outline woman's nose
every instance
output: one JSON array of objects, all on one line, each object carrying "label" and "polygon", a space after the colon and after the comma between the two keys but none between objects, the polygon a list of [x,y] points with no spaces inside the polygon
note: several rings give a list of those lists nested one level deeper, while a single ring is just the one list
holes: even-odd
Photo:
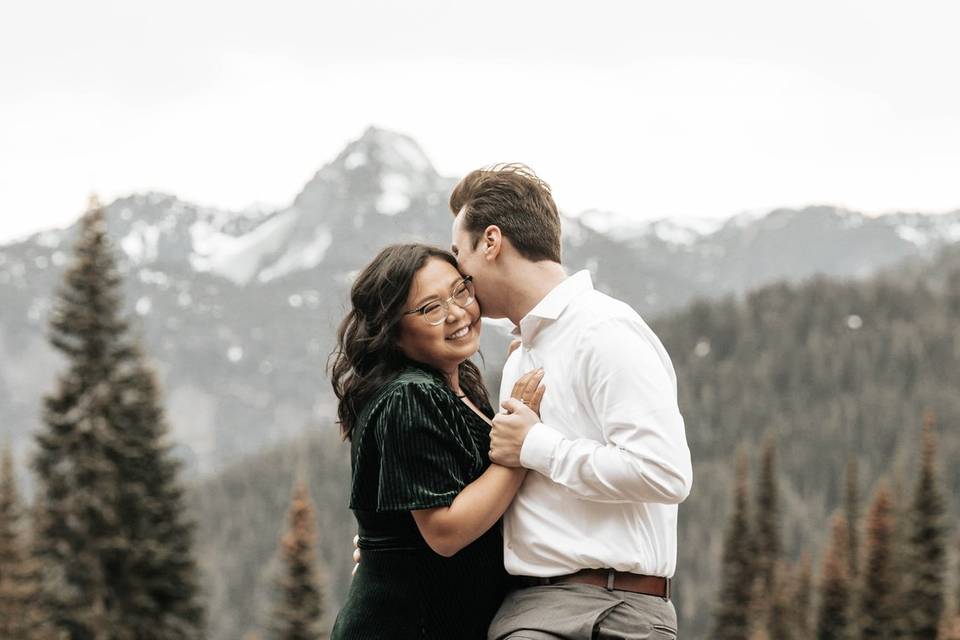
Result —
[{"label": "woman's nose", "polygon": [[447,322],[454,322],[462,318],[468,312],[464,309],[452,302],[448,303],[447,316]]}]

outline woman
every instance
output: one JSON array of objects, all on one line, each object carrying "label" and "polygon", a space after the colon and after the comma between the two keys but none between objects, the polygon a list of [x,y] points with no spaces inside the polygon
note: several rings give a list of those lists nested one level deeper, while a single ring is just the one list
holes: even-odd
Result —
[{"label": "woman", "polygon": [[[454,256],[423,244],[389,246],[357,277],[351,292],[352,308],[340,327],[332,375],[342,433],[351,443],[352,479],[351,507],[357,520],[363,558],[333,629],[332,639],[387,638],[469,639],[486,637],[486,630],[506,591],[507,580],[502,561],[502,540],[498,522],[525,477],[525,470],[493,466],[488,460],[490,419],[494,416],[478,368],[467,359],[479,350],[480,314],[470,278],[459,273]],[[536,411],[544,391],[533,371],[517,392]]]}]

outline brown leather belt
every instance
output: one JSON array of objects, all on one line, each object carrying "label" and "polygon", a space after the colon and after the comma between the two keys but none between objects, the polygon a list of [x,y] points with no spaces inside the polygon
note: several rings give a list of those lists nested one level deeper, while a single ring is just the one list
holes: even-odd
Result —
[{"label": "brown leather belt", "polygon": [[520,576],[521,582],[526,586],[542,585],[568,582],[581,583],[605,588],[609,590],[619,590],[648,595],[656,596],[669,600],[672,592],[672,579],[658,576],[652,576],[615,571],[611,569],[584,569],[572,574],[550,577],[540,577]]}]

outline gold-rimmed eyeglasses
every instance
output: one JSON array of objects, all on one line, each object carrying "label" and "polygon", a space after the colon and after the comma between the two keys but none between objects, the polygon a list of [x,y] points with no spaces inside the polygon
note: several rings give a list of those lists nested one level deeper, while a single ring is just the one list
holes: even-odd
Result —
[{"label": "gold-rimmed eyeglasses", "polygon": [[404,316],[418,313],[422,314],[428,323],[435,326],[443,323],[449,314],[449,304],[452,302],[461,308],[466,309],[475,302],[474,287],[471,276],[466,276],[454,285],[452,295],[444,300],[432,300],[415,309],[404,312]]}]

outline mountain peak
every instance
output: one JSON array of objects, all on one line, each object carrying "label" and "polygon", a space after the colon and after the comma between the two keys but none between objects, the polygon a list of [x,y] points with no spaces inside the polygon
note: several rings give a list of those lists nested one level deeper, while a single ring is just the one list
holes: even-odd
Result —
[{"label": "mountain peak", "polygon": [[409,136],[390,130],[369,126],[360,138],[348,144],[333,163],[334,166],[347,171],[354,171],[360,167],[373,164],[381,171],[392,171],[407,175],[427,175],[435,178],[436,172],[432,164],[420,146]]},{"label": "mountain peak", "polygon": [[334,160],[319,171],[296,198],[294,205],[306,210],[320,210],[322,204],[330,200],[331,195],[349,193],[364,194],[374,199],[371,208],[381,215],[394,215],[407,209],[414,198],[435,189],[440,178],[429,159],[418,144],[409,136],[393,131],[370,126],[366,129],[361,137],[349,143]]}]

